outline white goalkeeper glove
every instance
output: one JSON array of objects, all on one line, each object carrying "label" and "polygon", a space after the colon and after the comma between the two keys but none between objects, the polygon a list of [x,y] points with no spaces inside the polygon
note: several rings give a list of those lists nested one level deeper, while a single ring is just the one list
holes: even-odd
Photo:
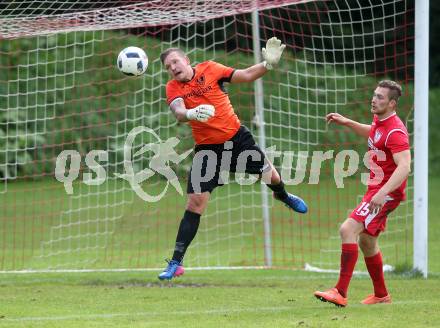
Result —
[{"label": "white goalkeeper glove", "polygon": [[262,55],[264,59],[264,63],[265,67],[269,70],[273,69],[273,66],[278,64],[279,61],[284,49],[285,49],[286,45],[282,44],[280,40],[275,37],[273,37],[268,40],[266,44],[266,48],[262,48]]},{"label": "white goalkeeper glove", "polygon": [[214,106],[205,104],[203,104],[191,109],[187,110],[186,114],[186,118],[189,120],[196,120],[202,122],[206,122],[210,117],[214,116],[215,110]]}]

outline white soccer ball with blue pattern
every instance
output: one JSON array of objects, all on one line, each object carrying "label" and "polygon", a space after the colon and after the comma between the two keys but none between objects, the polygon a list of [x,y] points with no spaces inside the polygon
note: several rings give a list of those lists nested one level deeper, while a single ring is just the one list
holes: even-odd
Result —
[{"label": "white soccer ball with blue pattern", "polygon": [[141,48],[135,47],[127,47],[120,52],[117,59],[117,66],[119,70],[123,73],[127,75],[138,76],[144,74],[148,66],[148,58],[145,52]]}]

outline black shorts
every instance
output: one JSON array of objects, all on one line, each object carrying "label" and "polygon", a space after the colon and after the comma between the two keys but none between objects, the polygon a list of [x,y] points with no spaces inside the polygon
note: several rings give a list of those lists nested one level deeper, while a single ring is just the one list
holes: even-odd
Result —
[{"label": "black shorts", "polygon": [[246,127],[241,126],[235,135],[223,144],[196,145],[192,166],[188,176],[187,193],[189,194],[193,193],[212,192],[217,186],[221,186],[225,184],[222,178],[223,174],[229,175],[229,172],[255,174],[260,175],[270,169],[270,167],[264,153],[256,143],[250,131]]}]

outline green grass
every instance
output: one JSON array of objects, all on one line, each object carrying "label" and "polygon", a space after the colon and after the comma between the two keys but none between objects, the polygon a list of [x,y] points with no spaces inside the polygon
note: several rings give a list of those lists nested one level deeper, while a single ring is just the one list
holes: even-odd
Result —
[{"label": "green grass", "polygon": [[286,270],[233,270],[227,271],[188,271],[185,276],[170,283],[159,283],[156,279],[156,273],[107,273],[10,275],[3,275],[0,290],[2,297],[0,313],[0,327],[171,327],[175,325],[181,327],[344,327],[378,326],[385,327],[435,327],[440,317],[438,310],[440,303],[435,292],[438,288],[439,277],[428,279],[403,279],[398,276],[388,275],[387,280],[395,304],[364,307],[359,304],[360,300],[371,292],[371,282],[365,277],[354,277],[351,286],[348,307],[341,309],[327,303],[321,303],[312,296],[313,290],[326,288],[335,282],[337,276]]},{"label": "green grass", "polygon": [[[437,191],[440,186],[440,178],[430,178],[429,268],[431,272],[428,279],[414,277],[404,272],[400,274],[386,274],[388,287],[393,297],[393,305],[363,306],[358,303],[373,290],[369,278],[364,275],[354,276],[349,290],[349,307],[341,309],[327,303],[321,303],[312,296],[313,290],[331,287],[335,282],[338,275],[312,273],[299,270],[188,270],[184,276],[169,283],[159,283],[155,271],[137,272],[51,273],[17,274],[0,274],[0,327],[161,327],[165,326],[194,327],[314,327],[436,327],[440,319],[438,293],[440,282],[439,268],[440,258],[439,222],[435,219],[440,213],[435,204],[440,201],[440,195]],[[402,265],[397,268],[404,271],[406,266]]]}]

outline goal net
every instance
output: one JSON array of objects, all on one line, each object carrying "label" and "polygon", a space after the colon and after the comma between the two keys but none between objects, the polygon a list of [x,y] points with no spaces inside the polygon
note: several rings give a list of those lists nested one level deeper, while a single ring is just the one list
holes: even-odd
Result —
[{"label": "goal net", "polygon": [[[363,160],[367,144],[344,128],[327,126],[324,117],[331,112],[338,112],[365,123],[372,122],[369,107],[372,92],[380,79],[393,79],[402,84],[404,91],[398,113],[412,131],[414,17],[413,2],[405,0],[331,1],[134,1],[103,1],[7,1],[0,4],[0,271],[75,269],[127,269],[162,268],[164,259],[171,255],[179,222],[184,212],[186,181],[193,154],[186,153],[193,147],[190,128],[185,124],[178,124],[165,102],[165,87],[168,77],[159,60],[160,53],[171,46],[185,50],[193,65],[210,59],[235,68],[244,68],[254,63],[267,38],[276,36],[287,46],[279,66],[264,76],[259,93],[256,84],[233,84],[226,86],[233,106],[242,121],[272,156],[290,192],[307,200],[310,210],[305,216],[294,213],[273,200],[261,183],[246,183],[232,176],[229,183],[214,191],[196,237],[185,258],[186,267],[271,267],[338,269],[340,247],[338,227],[358,203],[366,189],[360,174],[367,172]],[[407,200],[390,215],[386,232],[380,237],[385,263],[394,266],[412,263],[412,181],[407,188]],[[136,46],[145,50],[150,59],[146,75],[139,77],[124,76],[116,67],[117,53],[127,46]],[[181,189],[149,165],[155,154],[153,146],[173,139],[179,160],[162,163],[178,176]],[[346,150],[353,150],[359,157],[359,165],[347,178],[333,172],[342,165],[346,173],[349,160],[356,161],[355,155],[348,156]],[[357,269],[363,270],[360,260]]]}]

